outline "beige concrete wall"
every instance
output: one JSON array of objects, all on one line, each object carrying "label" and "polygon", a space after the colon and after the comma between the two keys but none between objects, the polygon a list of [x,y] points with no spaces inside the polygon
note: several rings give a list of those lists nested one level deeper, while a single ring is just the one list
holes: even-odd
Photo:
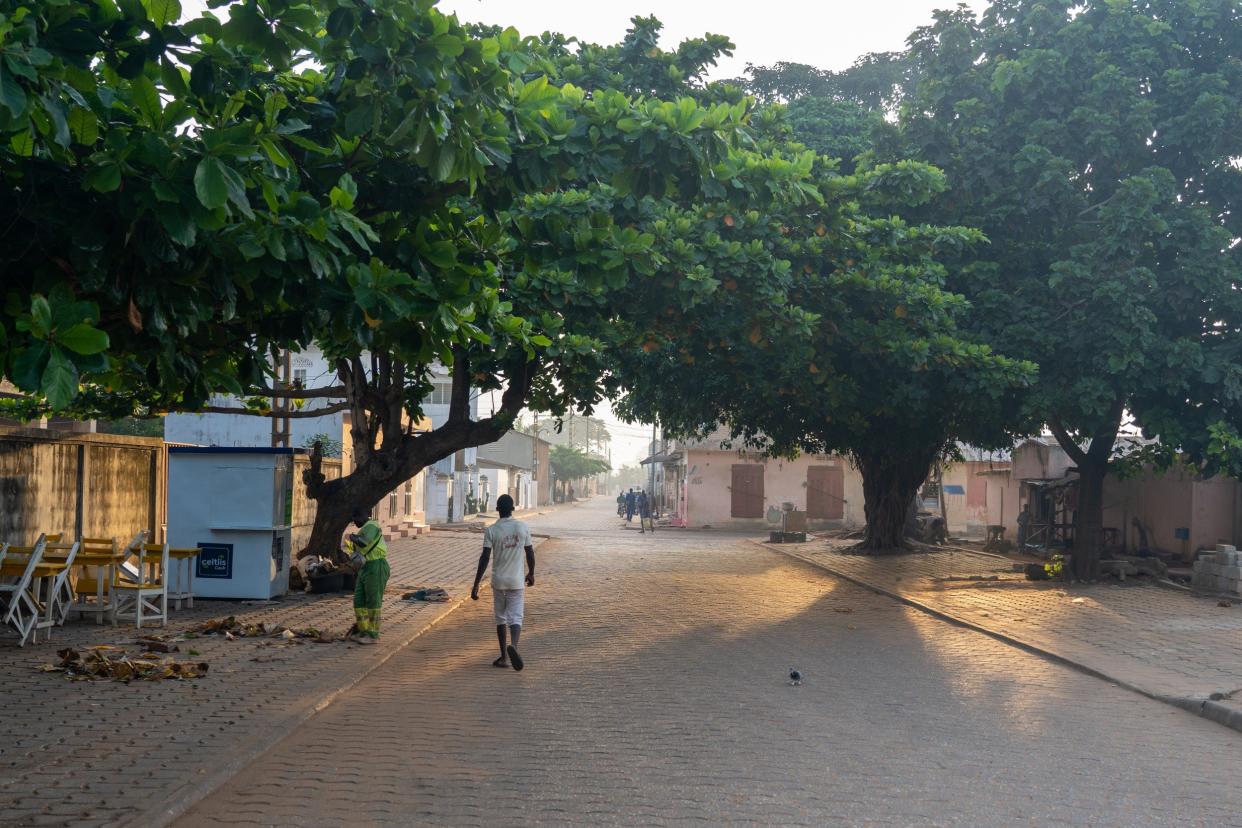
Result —
[{"label": "beige concrete wall", "polygon": [[[1173,470],[1161,474],[1151,471],[1125,480],[1110,476],[1105,481],[1105,526],[1121,529],[1128,548],[1137,548],[1141,538],[1132,520],[1137,515],[1148,529],[1148,543],[1156,549],[1190,558],[1198,548],[1212,548],[1218,543],[1235,543],[1240,539],[1237,530],[1238,520],[1239,482],[1235,479],[1223,476],[1205,479],[1185,470]],[[1184,540],[1175,537],[1178,528],[1189,529],[1189,538]]]},{"label": "beige concrete wall", "polygon": [[128,542],[139,529],[146,529],[153,538],[160,539],[166,512],[165,444],[161,439],[27,429],[0,429],[0,539],[17,543],[30,543],[41,533],[59,533],[71,537],[119,537]]},{"label": "beige concrete wall", "polygon": [[1236,501],[1238,482],[1233,478],[1218,476],[1209,479],[1197,481],[1193,488],[1190,551],[1202,548],[1213,549],[1219,543],[1236,544],[1239,540],[1234,530]]},{"label": "beige concrete wall", "polygon": [[1073,464],[1065,451],[1057,445],[1050,445],[1038,440],[1028,440],[1014,448],[1012,463],[1013,475],[1015,479],[1057,479],[1063,477]]},{"label": "beige concrete wall", "polygon": [[1006,529],[1005,538],[1011,542],[1016,543],[1018,530],[1017,516],[1021,508],[1021,485],[1008,471],[988,473],[984,477],[987,487],[986,525],[1003,525]]},{"label": "beige concrete wall", "polygon": [[[302,473],[311,465],[309,455],[295,454],[293,473],[293,504],[291,537],[290,544],[295,556],[308,545],[317,510],[317,502],[308,497]],[[321,465],[321,472],[328,481],[341,477],[342,460],[333,458],[324,458]]]},{"label": "beige concrete wall", "polygon": [[821,525],[840,525],[848,527],[864,526],[863,498],[861,476],[843,457],[811,455],[792,460],[766,459],[756,454],[688,448],[686,463],[687,481],[687,524],[691,527],[765,527],[769,525],[766,519],[744,519],[731,517],[732,497],[732,465],[746,463],[764,465],[764,511],[774,507],[778,510],[784,501],[793,502],[799,511],[807,509],[806,490],[808,468],[813,465],[840,465],[844,471],[844,517],[842,521],[817,522]]},{"label": "beige concrete wall", "polygon": [[[944,486],[961,486],[963,494],[945,494],[945,503],[949,534],[973,536],[983,536],[989,523],[989,513],[990,493],[986,479],[979,476],[981,472],[1005,468],[1009,463],[996,461],[964,461],[950,464],[944,470]],[[977,486],[982,502],[972,502],[971,494]]]}]

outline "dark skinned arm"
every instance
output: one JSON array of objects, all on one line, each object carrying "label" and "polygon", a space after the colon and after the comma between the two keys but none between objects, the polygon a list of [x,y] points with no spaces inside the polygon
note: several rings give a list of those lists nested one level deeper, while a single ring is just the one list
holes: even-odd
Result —
[{"label": "dark skinned arm", "polygon": [[478,592],[480,583],[488,565],[490,558],[490,547],[484,547],[481,554],[471,592],[471,600],[478,600]]},{"label": "dark skinned arm", "polygon": [[533,546],[527,545],[525,548],[526,560],[528,571],[526,578],[526,586],[534,586],[535,582],[534,571],[535,573],[535,559]]}]

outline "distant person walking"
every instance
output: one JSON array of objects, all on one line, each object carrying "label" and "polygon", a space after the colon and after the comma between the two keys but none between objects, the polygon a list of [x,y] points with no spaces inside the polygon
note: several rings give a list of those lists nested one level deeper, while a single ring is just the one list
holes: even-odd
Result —
[{"label": "distant person walking", "polygon": [[625,496],[625,515],[627,524],[630,523],[637,507],[637,496],[631,487]]},{"label": "distant person walking", "polygon": [[625,495],[623,492],[619,492],[616,499],[618,517],[623,516],[625,511]]},{"label": "distant person walking", "polygon": [[[492,588],[495,623],[501,656],[493,662],[493,667],[511,667],[520,672],[525,665],[517,650],[524,618],[524,587],[534,585],[535,558],[530,532],[526,523],[512,518],[514,503],[510,495],[502,495],[497,499],[496,508],[500,518],[485,530],[483,547],[471,593],[471,600],[478,600],[479,585],[493,551],[496,559],[492,562]],[[510,642],[506,642],[506,631]]]},{"label": "distant person walking", "polygon": [[[640,528],[644,534],[647,530],[651,516],[651,503],[645,490],[639,492],[638,499],[638,509],[640,517]],[[650,527],[654,532],[654,524],[652,520]]]}]

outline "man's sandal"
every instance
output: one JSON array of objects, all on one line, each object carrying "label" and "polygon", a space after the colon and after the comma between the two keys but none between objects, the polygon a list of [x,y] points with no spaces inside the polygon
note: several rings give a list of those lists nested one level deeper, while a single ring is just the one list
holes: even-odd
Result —
[{"label": "man's sandal", "polygon": [[509,664],[505,657],[501,656],[495,660],[492,664],[492,666],[500,668],[508,668]]},{"label": "man's sandal", "polygon": [[521,671],[524,666],[523,660],[516,649],[512,644],[507,647],[507,652],[510,660],[515,671]]}]

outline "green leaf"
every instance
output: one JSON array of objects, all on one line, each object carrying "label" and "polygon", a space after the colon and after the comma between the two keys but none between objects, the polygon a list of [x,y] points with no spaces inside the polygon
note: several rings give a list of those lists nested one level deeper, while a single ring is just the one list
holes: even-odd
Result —
[{"label": "green leaf", "polygon": [[214,209],[225,206],[229,199],[229,183],[226,176],[226,166],[217,158],[208,155],[199,162],[194,175],[194,183],[197,196],[201,204],[208,209]]},{"label": "green leaf", "polygon": [[160,76],[166,90],[177,98],[184,98],[188,92],[188,87],[182,69],[173,63],[166,56],[160,60]]},{"label": "green leaf", "polygon": [[206,99],[214,96],[216,85],[216,70],[213,58],[205,57],[194,64],[191,70],[190,85],[191,91],[200,98]]},{"label": "green leaf", "polygon": [[29,392],[35,392],[39,390],[41,378],[48,355],[49,345],[45,342],[39,342],[21,351],[13,361],[13,371],[10,378],[19,389]]},{"label": "green leaf", "polygon": [[31,131],[27,129],[13,134],[10,138],[10,145],[16,155],[23,157],[29,157],[33,156],[34,146],[34,140]]},{"label": "green leaf", "polygon": [[329,16],[326,25],[326,31],[331,37],[338,38],[343,38],[350,34],[354,24],[354,18],[351,9],[341,7],[334,10]]},{"label": "green leaf", "polygon": [[182,10],[178,0],[143,0],[143,5],[146,10],[150,20],[158,27],[163,27],[177,22],[181,16]]},{"label": "green leaf", "polygon": [[193,245],[197,236],[197,226],[190,214],[178,207],[170,207],[159,209],[158,214],[161,224],[175,242],[185,247],[189,247]]},{"label": "green leaf", "polygon": [[8,109],[14,119],[23,115],[27,101],[26,93],[11,72],[6,70],[4,62],[0,60],[0,105]]},{"label": "green leaf", "polygon": [[30,313],[31,317],[30,334],[36,338],[45,338],[52,330],[52,313],[47,297],[37,294],[32,297]]},{"label": "green leaf", "polygon": [[109,345],[109,337],[105,332],[84,323],[79,323],[60,333],[55,338],[56,343],[77,354],[88,355],[99,353],[107,349]]},{"label": "green leaf", "polygon": [[57,410],[66,407],[78,393],[78,369],[59,347],[53,346],[50,350],[49,359],[41,377],[40,391],[47,399],[51,407]]},{"label": "green leaf", "polygon": [[98,119],[91,110],[81,107],[73,107],[68,114],[67,121],[71,132],[78,143],[85,146],[92,146],[97,142],[99,135]]},{"label": "green leaf", "polygon": [[85,178],[85,185],[89,188],[101,192],[111,192],[117,190],[120,186],[122,178],[120,166],[112,159],[106,159],[89,170]]},{"label": "green leaf", "polygon": [[456,148],[453,144],[446,142],[439,147],[434,172],[435,179],[439,181],[447,181],[453,170],[456,160],[457,153]]},{"label": "green leaf", "polygon": [[159,94],[153,82],[143,74],[131,80],[131,90],[135,107],[143,117],[149,126],[158,127],[162,120],[162,107]]}]

